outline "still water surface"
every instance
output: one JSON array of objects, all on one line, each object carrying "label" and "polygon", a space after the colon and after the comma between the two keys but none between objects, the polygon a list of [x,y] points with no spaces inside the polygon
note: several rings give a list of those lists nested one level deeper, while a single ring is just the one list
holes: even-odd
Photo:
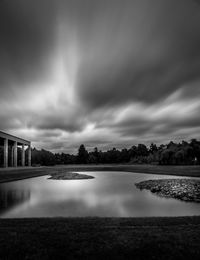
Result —
[{"label": "still water surface", "polygon": [[94,176],[94,179],[82,180],[48,180],[48,176],[44,176],[35,178],[0,184],[0,218],[29,217],[48,217],[63,216],[81,217],[88,216],[111,217],[166,216],[173,216],[196,215],[200,215],[200,204],[180,201],[173,199],[162,198],[155,195],[148,191],[141,191],[135,187],[134,183],[149,179],[172,178],[181,178],[179,177],[143,174],[139,173],[115,172],[90,172],[85,173]]}]

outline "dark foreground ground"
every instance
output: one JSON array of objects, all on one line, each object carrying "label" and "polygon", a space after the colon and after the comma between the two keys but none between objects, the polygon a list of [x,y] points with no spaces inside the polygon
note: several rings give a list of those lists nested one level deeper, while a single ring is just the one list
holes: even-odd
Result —
[{"label": "dark foreground ground", "polygon": [[200,166],[168,166],[146,165],[128,165],[123,165],[65,165],[61,166],[43,167],[12,168],[12,169],[7,168],[7,169],[0,168],[0,183],[9,181],[18,180],[26,178],[35,177],[45,175],[49,175],[62,172],[65,170],[70,172],[73,171],[84,171],[82,172],[89,171],[119,171],[143,173],[167,175],[188,176],[196,177],[200,177]]},{"label": "dark foreground ground", "polygon": [[38,219],[0,219],[0,259],[146,259],[200,259],[200,217],[178,217],[176,218],[52,218],[46,219],[42,218]]}]

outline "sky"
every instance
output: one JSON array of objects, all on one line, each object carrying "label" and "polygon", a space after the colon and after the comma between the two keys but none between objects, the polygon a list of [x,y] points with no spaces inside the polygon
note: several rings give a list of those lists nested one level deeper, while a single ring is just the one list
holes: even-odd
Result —
[{"label": "sky", "polygon": [[119,149],[141,143],[148,145],[152,142],[158,143],[166,143],[171,140],[178,141],[194,138],[200,139],[200,13],[200,1],[196,0],[89,0],[0,0],[0,130],[32,141],[32,146],[39,149],[43,148],[55,152],[75,153],[82,142],[89,150],[97,146],[100,150],[105,150],[115,147]]}]

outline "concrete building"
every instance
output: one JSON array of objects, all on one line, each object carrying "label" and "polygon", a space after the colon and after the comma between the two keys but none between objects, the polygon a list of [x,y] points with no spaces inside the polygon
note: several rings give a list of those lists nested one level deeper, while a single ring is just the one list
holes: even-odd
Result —
[{"label": "concrete building", "polygon": [[[17,167],[18,165],[18,160],[17,155],[18,157],[17,149],[19,145],[21,148],[21,157],[20,155],[21,162],[20,166],[25,166],[25,162],[27,161],[28,166],[31,166],[31,142],[15,136],[8,134],[4,132],[0,131],[0,145],[3,146],[3,167],[5,167],[5,168],[9,166],[13,167]],[[25,154],[25,146],[29,147],[28,148],[28,157],[26,161]]]}]

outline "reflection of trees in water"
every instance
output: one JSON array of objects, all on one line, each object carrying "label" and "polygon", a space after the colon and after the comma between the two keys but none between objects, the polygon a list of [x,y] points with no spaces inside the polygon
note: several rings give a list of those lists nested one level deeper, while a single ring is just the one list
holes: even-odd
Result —
[{"label": "reflection of trees in water", "polygon": [[30,196],[31,196],[30,190],[1,190],[0,188],[0,213],[2,213],[11,208],[28,200],[30,200]]}]

